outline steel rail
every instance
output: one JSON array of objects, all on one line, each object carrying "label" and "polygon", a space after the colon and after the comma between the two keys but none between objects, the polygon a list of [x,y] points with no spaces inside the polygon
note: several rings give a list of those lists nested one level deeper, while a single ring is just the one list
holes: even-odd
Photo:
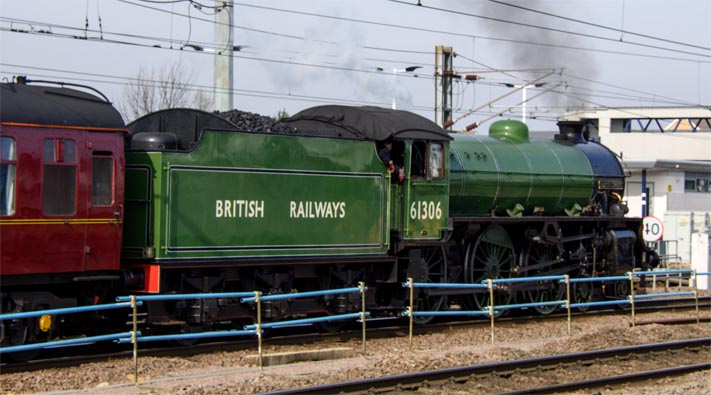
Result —
[{"label": "steel rail", "polygon": [[702,364],[687,365],[661,369],[644,371],[621,375],[597,378],[539,387],[503,392],[498,392],[494,395],[545,394],[571,391],[581,389],[590,389],[615,384],[646,380],[690,373],[703,370],[711,369],[711,363],[700,363]]},{"label": "steel rail", "polygon": [[442,382],[451,380],[464,382],[470,380],[471,376],[497,374],[512,372],[519,370],[537,368],[604,359],[609,359],[624,355],[657,352],[678,349],[685,349],[711,347],[711,337],[673,342],[648,344],[583,352],[492,363],[397,375],[322,385],[270,392],[273,395],[355,393],[370,393],[376,391],[381,392],[389,389],[406,390],[416,388],[427,382]]}]

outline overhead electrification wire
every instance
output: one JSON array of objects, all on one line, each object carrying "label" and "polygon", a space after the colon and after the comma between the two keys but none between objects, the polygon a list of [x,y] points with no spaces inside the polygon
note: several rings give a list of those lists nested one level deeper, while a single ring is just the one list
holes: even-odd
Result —
[{"label": "overhead electrification wire", "polygon": [[630,95],[619,92],[601,90],[591,89],[588,87],[566,84],[566,88],[570,90],[570,92],[584,94],[592,97],[596,97],[616,99],[620,100],[653,103],[662,103],[687,106],[694,105],[693,103],[681,101],[672,98],[664,99],[660,96],[655,97],[653,94],[648,94],[651,96],[638,96]]},{"label": "overhead electrification wire", "polygon": [[[471,62],[481,66],[495,72],[499,72],[504,75],[508,76],[517,80],[522,80],[519,77],[512,74],[507,71],[495,68],[496,67],[491,66],[467,57],[458,53],[455,55]],[[549,69],[543,69],[542,72],[548,72],[551,70]]]},{"label": "overhead electrification wire", "polygon": [[580,20],[530,8],[497,0],[488,0],[491,2],[505,6],[515,8],[556,18],[578,23],[603,29],[618,32],[624,34],[636,36],[658,41],[705,50],[711,50],[711,47],[692,44],[682,42],[658,37],[640,33],[633,32],[626,30],[603,25],[584,20]]},{"label": "overhead electrification wire", "polygon": [[579,80],[600,85],[614,88],[623,89],[627,91],[643,94],[652,97],[660,98],[687,105],[694,105],[694,103],[686,102],[682,100],[652,93],[635,89],[607,83],[578,76],[568,73],[564,71],[563,75]]},{"label": "overhead electrification wire", "polygon": [[[240,3],[233,3],[237,6],[247,7],[288,13],[346,21],[421,32],[442,34],[470,38],[474,37],[486,40],[515,43],[527,45],[534,45],[602,53],[607,53],[648,58],[653,58],[689,62],[696,62],[699,60],[656,55],[637,54],[627,52],[561,45],[539,42],[535,42],[495,37],[475,35],[441,30],[424,28],[371,21],[353,18],[339,17],[323,14],[305,12],[250,4]],[[309,40],[304,37],[275,32],[243,26],[235,26],[236,29],[250,31],[258,33],[300,40]],[[165,13],[172,13],[176,16],[187,17],[187,15],[173,12],[150,6],[139,4],[126,0],[116,0],[124,3]],[[417,51],[388,48],[384,48],[368,46],[362,47],[368,49],[431,55],[432,51]],[[200,18],[195,19],[214,24],[218,23],[213,20],[209,20]],[[340,45],[336,42],[322,41],[329,44]],[[701,61],[704,63],[711,63],[711,61]]]},{"label": "overhead electrification wire", "polygon": [[[283,61],[272,59],[267,59],[256,57],[250,57],[237,55],[234,57],[251,60],[290,64],[309,67],[319,67],[329,69],[335,69],[345,71],[351,71],[369,73],[377,73],[376,71],[341,67],[329,65],[318,65],[288,61]],[[39,30],[37,31],[21,31],[24,33],[44,34],[64,38],[70,38],[118,44],[124,44],[145,47],[156,47],[153,45],[142,44],[124,41],[100,39],[89,37],[86,38],[69,35],[56,34],[49,32]],[[409,53],[432,55],[432,52],[424,51],[395,50],[390,48],[370,47],[363,47],[368,49]],[[172,40],[164,39],[159,39],[137,35],[127,35],[120,33],[112,33],[116,35],[123,35],[141,39],[163,40],[167,42],[173,42]],[[397,78],[413,78],[412,75],[404,74],[397,74]],[[491,67],[458,54],[464,58],[491,69]],[[83,29],[56,25],[62,28],[79,30],[83,32]],[[45,25],[41,23],[26,21],[22,21],[23,23]],[[12,23],[12,19],[0,17],[0,20],[8,20]],[[122,1],[129,4],[139,5],[128,1]],[[426,79],[431,77],[420,76],[420,78]],[[0,29],[1,30],[16,31],[12,29]],[[201,19],[208,22],[214,23],[214,21]],[[100,33],[113,34],[111,33],[98,31]],[[478,84],[487,85],[480,81]],[[646,93],[654,97],[657,95]],[[89,29],[88,32],[97,32]],[[379,58],[378,61],[386,61]],[[160,48],[164,50],[170,48]],[[280,33],[268,32],[275,34]],[[510,75],[514,78],[518,78],[517,77]],[[166,11],[157,9],[160,11]]]},{"label": "overhead electrification wire", "polygon": [[[129,85],[133,82],[139,81],[139,79],[134,77],[116,76],[105,74],[76,71],[5,63],[0,63],[0,66],[4,67],[19,68],[19,71],[3,70],[1,71],[9,74],[13,73],[18,74],[26,73],[25,69],[36,70],[40,72],[50,72],[55,73],[66,74],[69,76],[43,75],[35,75],[39,77],[54,78],[58,78],[95,83],[101,83],[125,86]],[[325,103],[333,102],[346,103],[361,105],[374,105],[386,107],[390,105],[390,102],[382,102],[359,100],[355,100],[332,97],[315,96],[307,95],[300,95],[292,93],[283,93],[258,90],[240,89],[234,88],[227,91],[243,96],[248,96],[263,95],[259,97],[284,99],[289,100],[300,100]],[[212,85],[184,84],[191,91],[210,91],[214,88]],[[404,105],[403,108],[421,111],[432,111],[430,106]],[[156,80],[144,79],[141,81],[147,81],[149,86],[158,86],[162,81]],[[76,76],[84,76],[82,79]]]},{"label": "overhead electrification wire", "polygon": [[[70,39],[79,39],[83,41],[89,41],[116,44],[129,45],[139,47],[169,50],[184,51],[184,48],[177,48],[157,46],[154,44],[148,44],[105,38],[101,39],[94,37],[81,37],[71,34],[64,34],[54,32],[50,33],[43,31],[19,30],[15,28],[10,28],[0,27],[0,31],[7,31],[28,34],[36,34],[51,37]],[[236,51],[232,56],[239,59],[291,65],[336,70],[342,71],[375,74],[380,74],[382,73],[374,69],[362,69],[333,65],[308,63],[289,60],[272,59],[254,56],[247,56]],[[433,79],[433,76],[419,75],[416,77],[407,73],[400,73],[395,76],[401,78],[410,78]],[[168,39],[152,38],[147,38],[160,42],[171,43],[175,42]],[[214,55],[212,53],[203,51],[195,51],[196,54]],[[65,28],[71,30],[76,30],[79,28],[75,28],[58,25],[54,27]],[[147,39],[143,36],[139,36],[129,35],[127,36]],[[39,23],[26,21],[23,23],[33,24],[37,25]],[[113,35],[114,33],[104,31],[104,35]],[[88,32],[98,33],[96,31],[89,29]],[[0,20],[8,18],[0,17]]]},{"label": "overhead electrification wire", "polygon": [[[383,74],[375,70],[346,68],[335,65],[318,65],[302,63],[290,61],[281,61],[272,59],[256,58],[242,56],[236,56],[243,59],[281,63],[312,67],[319,67],[329,69],[334,69],[343,71],[358,72],[374,74]],[[424,80],[432,80],[434,77],[421,75],[417,77],[404,73],[400,73],[395,76],[402,78],[420,78]],[[476,82],[480,85],[500,86],[496,83],[480,81]],[[652,97],[662,97],[648,92],[636,91],[640,93],[646,94]],[[153,45],[131,44],[137,46],[141,46],[155,48]],[[587,79],[572,76],[570,77],[592,82],[597,82]],[[104,42],[124,44],[122,42],[117,42],[110,40],[103,40]],[[486,67],[492,69],[491,67],[480,62],[476,62]],[[674,99],[666,98],[674,101],[676,103],[684,103]],[[162,49],[180,50],[177,48],[161,48]],[[511,76],[518,81],[522,80],[515,76],[511,75]],[[379,61],[388,61],[384,59],[376,59]],[[67,37],[68,38],[78,38],[74,36]],[[615,97],[621,99],[627,99],[623,97]],[[63,37],[60,35],[54,34],[54,36]],[[600,84],[612,86],[608,84],[600,83]],[[205,52],[196,52],[200,54]],[[587,94],[588,97],[593,95]]]},{"label": "overhead electrification wire", "polygon": [[634,53],[623,51],[606,50],[602,49],[582,47],[547,43],[510,39],[505,39],[490,37],[475,36],[475,37],[493,41],[497,41],[521,44],[565,49],[582,51],[600,53],[606,53],[610,54],[645,58],[667,60],[696,63],[699,62],[705,64],[711,64],[711,60],[700,60],[668,56]]},{"label": "overhead electrification wire", "polygon": [[161,4],[173,4],[178,3],[185,2],[189,3],[197,8],[202,8],[215,9],[222,8],[219,6],[212,6],[204,4],[194,0],[139,0],[139,1],[148,3]]},{"label": "overhead electrification wire", "polygon": [[[116,1],[134,6],[153,10],[159,12],[171,14],[177,16],[188,18],[192,18],[198,21],[206,22],[212,24],[219,24],[226,25],[226,24],[209,19],[207,19],[191,16],[184,14],[166,10],[159,8],[137,3],[131,1],[125,0],[118,0]],[[238,29],[250,31],[277,36],[289,38],[303,40],[307,40],[303,37],[297,36],[280,33],[245,27],[239,26],[232,26]],[[335,42],[332,43],[336,44]]]},{"label": "overhead electrification wire", "polygon": [[[236,57],[243,59],[279,63],[290,64],[308,67],[317,67],[344,71],[377,74],[383,74],[375,70],[347,68],[336,66],[338,65],[319,65],[289,61],[242,56],[236,55]],[[661,96],[652,93],[629,89],[629,90],[648,95],[653,98],[664,98],[670,100],[670,102],[680,104],[692,104],[678,100]],[[153,45],[125,42],[106,39],[96,41],[118,44],[128,44],[142,47],[157,48]],[[72,35],[64,35],[53,33],[52,36],[60,38],[65,38],[87,40],[92,41],[91,37],[85,38]],[[570,77],[582,80],[588,82],[592,82],[613,87],[618,87],[613,85],[569,75]],[[411,75],[404,73],[400,73],[395,76],[401,78],[416,78],[415,75]],[[477,82],[480,85],[484,85],[499,86],[495,83],[488,83],[481,80]],[[416,77],[425,80],[432,80],[434,77],[423,75]],[[497,70],[489,66],[479,62],[474,62],[490,69]],[[518,81],[522,80],[517,77],[510,74],[508,75]],[[159,48],[162,49],[181,50],[178,48]],[[468,60],[472,60],[465,56],[459,55]],[[388,61],[384,59],[377,59],[377,61]],[[623,97],[615,97],[619,99],[627,99]],[[70,28],[72,27],[59,26],[63,28]],[[45,34],[40,31],[36,34]],[[109,35],[113,33],[103,32]],[[75,29],[81,31],[80,27]],[[24,21],[28,23],[37,23]],[[205,52],[196,52],[206,54]],[[593,96],[588,93],[587,96]]]},{"label": "overhead electrification wire", "polygon": [[[232,89],[231,92],[237,96],[244,97],[250,97],[279,100],[311,102],[316,103],[336,103],[358,105],[371,105],[385,107],[389,106],[390,102],[383,102],[347,99],[342,98],[295,94],[243,89]],[[36,77],[49,78],[57,78],[88,83],[99,83],[124,86],[130,85],[135,78],[69,71],[28,66],[16,65],[0,63],[0,66],[19,67],[23,71],[0,70],[0,72],[20,74],[25,73],[27,68],[67,74],[71,76],[59,76],[52,74],[35,74]],[[430,106],[408,105],[401,105],[402,109],[423,113],[428,113],[433,110]],[[504,116],[504,112],[500,111],[481,110],[474,113],[466,112],[472,115],[488,116],[493,115]],[[212,86],[192,84],[186,84],[189,91],[200,91],[211,90]],[[544,121],[556,121],[560,117],[536,115],[532,118]],[[463,114],[467,111],[457,109],[453,110],[454,115]],[[149,86],[157,86],[161,81],[149,81]],[[108,80],[96,78],[103,78],[125,80],[126,82]],[[87,75],[85,78],[75,77],[78,75]]]},{"label": "overhead electrification wire", "polygon": [[620,41],[617,39],[601,36],[578,32],[554,28],[515,21],[498,18],[471,13],[424,5],[419,3],[417,4],[402,0],[386,0],[391,2],[426,9],[447,13],[460,15],[502,23],[548,31],[573,35],[587,38],[591,38],[610,42],[626,44],[636,46],[690,55],[708,58],[711,58],[711,55],[701,54],[694,52],[687,51],[647,44],[630,41]]}]

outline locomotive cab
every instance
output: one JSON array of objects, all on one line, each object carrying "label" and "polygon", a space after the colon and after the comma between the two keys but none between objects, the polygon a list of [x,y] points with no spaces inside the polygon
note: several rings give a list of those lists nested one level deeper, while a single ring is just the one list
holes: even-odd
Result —
[{"label": "locomotive cab", "polygon": [[444,140],[434,140],[414,139],[405,141],[405,150],[406,176],[401,197],[403,208],[402,234],[404,240],[440,240],[448,227],[448,214],[449,176],[446,158],[448,158],[448,142]]}]

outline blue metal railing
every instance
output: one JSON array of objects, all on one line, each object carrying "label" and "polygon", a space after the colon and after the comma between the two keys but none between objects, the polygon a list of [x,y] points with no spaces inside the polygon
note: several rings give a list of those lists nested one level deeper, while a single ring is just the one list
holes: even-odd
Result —
[{"label": "blue metal railing", "polygon": [[[491,338],[494,342],[494,319],[496,315],[505,310],[550,306],[564,306],[568,313],[568,333],[571,334],[571,309],[576,308],[598,306],[625,305],[631,305],[632,317],[632,325],[635,321],[634,308],[634,301],[638,300],[691,295],[695,296],[696,302],[697,323],[699,319],[698,304],[698,290],[682,292],[660,293],[641,295],[634,295],[634,278],[638,276],[653,275],[681,275],[691,276],[696,288],[696,276],[703,275],[711,275],[708,271],[697,273],[692,270],[664,270],[662,271],[645,271],[629,272],[623,276],[591,277],[571,278],[567,275],[560,275],[533,277],[489,279],[482,280],[480,284],[456,283],[415,283],[411,278],[401,285],[410,289],[410,306],[400,314],[410,318],[410,345],[412,341],[412,317],[462,316],[489,315],[491,319]],[[414,311],[414,288],[488,289],[490,293],[490,305],[478,311],[457,310],[453,311]],[[507,283],[536,283],[545,281],[556,281],[566,284],[566,298],[562,300],[512,304],[496,305],[493,291],[499,285]],[[571,303],[570,284],[593,282],[612,282],[615,281],[630,281],[630,294],[627,298],[611,300]]]},{"label": "blue metal railing", "polygon": [[27,344],[0,348],[0,352],[7,353],[38,350],[40,349],[71,346],[104,341],[115,340],[121,340],[121,339],[132,335],[132,332],[125,332],[123,333],[119,333],[104,335],[63,340],[48,342]]},{"label": "blue metal railing", "polygon": [[[371,316],[365,309],[365,292],[367,288],[363,282],[360,282],[358,287],[331,290],[311,291],[296,293],[269,295],[262,295],[260,291],[255,291],[252,296],[242,298],[241,303],[257,303],[257,323],[253,325],[249,325],[245,326],[245,330],[254,330],[258,337],[259,368],[263,368],[262,341],[263,328],[276,328],[276,327],[316,323],[359,318],[362,323],[362,351],[365,355],[366,349],[366,317]],[[361,313],[356,313],[335,315],[320,317],[313,317],[302,319],[279,322],[262,323],[261,314],[261,302],[267,301],[287,300],[341,294],[347,294],[350,293],[361,293]]]},{"label": "blue metal railing", "polygon": [[[126,308],[130,308],[134,305],[130,303],[114,303],[110,304],[106,304],[72,307],[41,310],[25,312],[10,313],[0,315],[0,321],[33,318],[45,316],[51,316],[89,312]],[[43,342],[13,346],[0,346],[0,354],[5,353],[9,353],[39,350],[49,348],[70,346],[102,341],[115,340],[127,336],[125,332],[105,335],[64,340]],[[128,332],[128,336],[132,333]]]},{"label": "blue metal railing", "polygon": [[[12,313],[0,315],[0,321],[22,319],[124,308],[133,308],[134,331],[97,336],[5,347],[0,347],[0,353],[9,353],[35,350],[53,347],[62,347],[111,340],[121,343],[133,343],[135,350],[137,343],[143,342],[257,335],[259,342],[259,362],[262,367],[262,334],[264,329],[325,322],[360,319],[363,325],[363,350],[365,354],[365,322],[370,313],[365,310],[365,292],[367,288],[362,282],[358,287],[297,293],[264,295],[260,292],[203,293],[183,294],[126,296],[117,297],[117,303]],[[401,286],[410,288],[410,307],[400,314],[410,318],[410,343],[412,338],[413,317],[462,316],[490,316],[492,323],[492,343],[494,338],[493,329],[495,316],[504,310],[551,306],[565,306],[568,311],[568,331],[570,335],[570,312],[571,308],[630,304],[632,312],[632,322],[634,326],[634,305],[636,300],[647,300],[657,298],[694,295],[696,299],[696,309],[698,321],[698,291],[696,287],[696,278],[703,275],[710,276],[711,272],[696,272],[692,270],[631,271],[624,276],[571,278],[567,275],[496,279],[488,279],[478,283],[417,283],[410,279]],[[257,323],[245,326],[243,330],[232,330],[196,333],[144,336],[137,329],[137,307],[148,301],[169,300],[221,298],[235,299],[242,303],[257,303]],[[261,322],[261,303],[263,302],[334,295],[360,292],[362,308],[360,312],[265,323]],[[486,288],[490,293],[490,305],[480,310],[432,311],[414,311],[414,288],[444,288],[476,291]],[[505,283],[535,283],[544,281],[557,281],[566,284],[566,299],[562,300],[512,304],[496,305],[493,291]],[[570,303],[570,283],[630,281],[630,295],[625,299],[590,302]],[[639,295],[634,294],[634,278],[641,276],[686,276],[693,279],[694,291],[658,293]]]}]

